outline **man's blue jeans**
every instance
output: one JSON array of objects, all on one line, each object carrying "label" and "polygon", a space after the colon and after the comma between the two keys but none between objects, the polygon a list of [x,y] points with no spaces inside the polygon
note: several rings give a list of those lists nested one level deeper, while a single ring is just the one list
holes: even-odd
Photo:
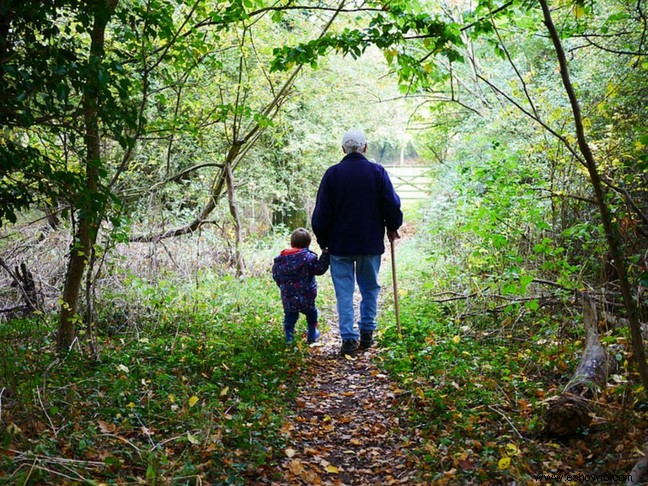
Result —
[{"label": "man's blue jeans", "polygon": [[355,315],[353,301],[356,280],[362,297],[360,305],[360,319],[358,325],[360,331],[367,330],[373,331],[377,326],[376,320],[380,287],[378,280],[378,275],[382,256],[376,255],[337,256],[330,255],[330,269],[336,295],[340,333],[342,340],[359,338],[359,333],[354,329]]}]

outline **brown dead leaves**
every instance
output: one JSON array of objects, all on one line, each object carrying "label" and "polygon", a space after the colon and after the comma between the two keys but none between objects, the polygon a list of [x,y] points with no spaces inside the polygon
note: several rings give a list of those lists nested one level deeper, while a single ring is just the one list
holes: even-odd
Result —
[{"label": "brown dead leaves", "polygon": [[339,342],[334,336],[336,329],[323,335],[322,346],[312,347],[304,370],[305,382],[296,400],[292,416],[288,417],[283,429],[290,445],[284,450],[285,458],[278,473],[283,479],[271,484],[358,485],[367,484],[378,485],[415,484],[416,466],[406,454],[410,440],[402,433],[400,419],[401,413],[394,392],[395,386],[372,362],[373,350],[359,354],[354,360],[347,360],[339,355]]}]

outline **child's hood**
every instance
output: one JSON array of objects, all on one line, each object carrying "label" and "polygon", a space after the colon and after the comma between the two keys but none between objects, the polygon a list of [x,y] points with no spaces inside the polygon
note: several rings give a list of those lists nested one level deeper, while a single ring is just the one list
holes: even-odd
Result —
[{"label": "child's hood", "polygon": [[310,250],[303,248],[290,248],[282,251],[275,259],[275,263],[280,267],[281,271],[284,275],[287,275],[299,273],[303,266],[308,264],[309,258]]}]

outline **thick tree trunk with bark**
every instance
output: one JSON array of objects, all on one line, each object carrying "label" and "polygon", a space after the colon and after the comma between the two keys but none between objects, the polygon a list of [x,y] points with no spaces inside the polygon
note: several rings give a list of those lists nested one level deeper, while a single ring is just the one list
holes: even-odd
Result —
[{"label": "thick tree trunk with bark", "polygon": [[58,351],[64,351],[72,346],[76,337],[76,321],[81,285],[88,259],[96,239],[101,216],[101,209],[97,192],[99,184],[99,171],[101,164],[101,138],[98,118],[100,102],[100,90],[99,71],[104,54],[105,32],[109,20],[117,5],[117,0],[105,0],[96,7],[91,38],[90,53],[88,63],[90,67],[83,100],[86,154],[86,183],[87,191],[82,196],[84,202],[79,212],[78,225],[71,247],[62,300],[57,341]]},{"label": "thick tree trunk with bark", "polygon": [[565,436],[573,434],[580,427],[586,427],[590,425],[593,400],[597,397],[600,390],[606,386],[609,364],[607,352],[600,343],[598,332],[599,315],[596,306],[589,296],[583,295],[583,307],[584,323],[586,331],[586,343],[581,362],[561,395],[551,400],[550,405],[544,417],[546,433],[557,436]]}]

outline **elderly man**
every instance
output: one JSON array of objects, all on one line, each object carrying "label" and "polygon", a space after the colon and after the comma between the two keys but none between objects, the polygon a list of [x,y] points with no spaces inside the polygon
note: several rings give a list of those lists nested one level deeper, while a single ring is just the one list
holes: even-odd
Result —
[{"label": "elderly man", "polygon": [[[363,131],[351,130],[344,134],[342,142],[344,158],[325,172],[318,191],[316,205],[312,217],[312,227],[320,248],[329,250],[331,274],[336,295],[340,334],[342,339],[342,354],[353,355],[359,348],[366,349],[373,344],[373,332],[377,326],[376,319],[380,287],[378,280],[381,257],[385,250],[384,241],[385,229],[390,242],[399,237],[398,230],[402,223],[403,217],[400,207],[400,201],[384,167],[365,158],[367,144]],[[359,332],[354,329],[355,317],[353,299],[356,280],[361,294]]]}]

